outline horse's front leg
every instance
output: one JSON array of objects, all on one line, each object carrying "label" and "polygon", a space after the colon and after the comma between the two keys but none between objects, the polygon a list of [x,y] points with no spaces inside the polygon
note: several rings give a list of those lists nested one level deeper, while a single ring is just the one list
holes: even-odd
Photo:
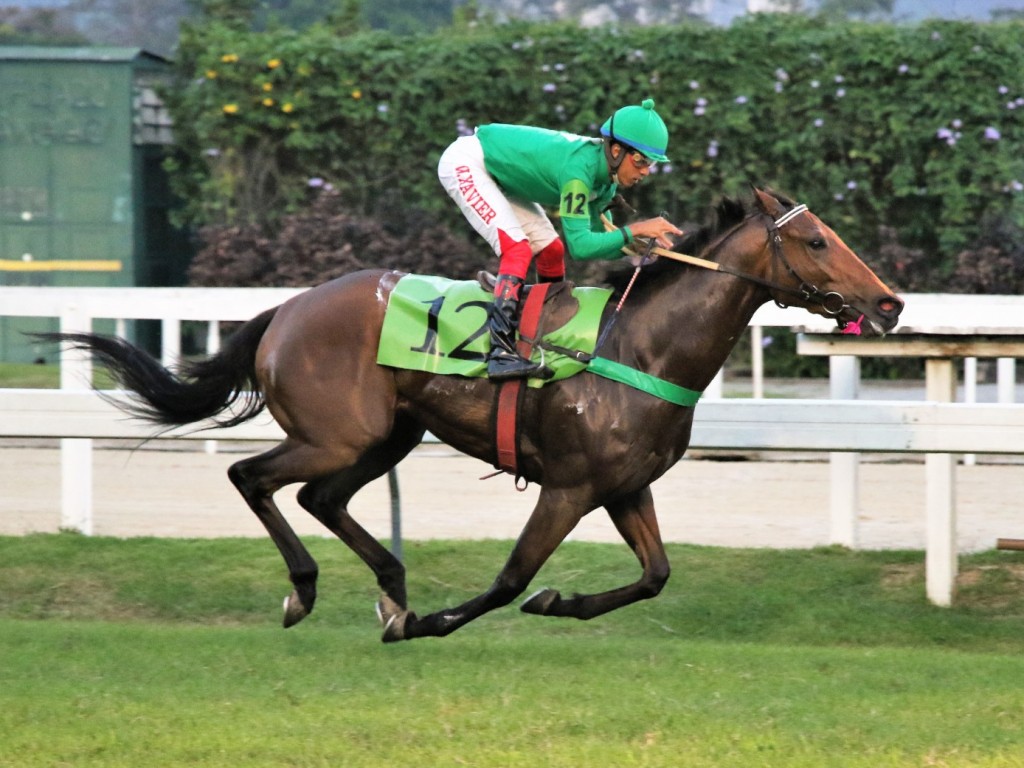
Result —
[{"label": "horse's front leg", "polygon": [[508,604],[523,593],[540,568],[564,539],[590,509],[566,493],[552,492],[542,489],[536,506],[503,568],[487,591],[457,607],[445,609],[422,617],[383,603],[379,607],[380,617],[385,626],[382,640],[386,642],[430,636],[445,636],[485,613]]},{"label": "horse's front leg", "polygon": [[633,549],[643,568],[642,576],[637,582],[620,588],[592,595],[577,595],[564,599],[558,591],[545,589],[533,594],[521,607],[524,612],[542,615],[570,617],[587,620],[643,599],[653,598],[660,593],[670,574],[670,567],[662,541],[655,513],[651,491],[648,487],[606,506],[610,516],[625,541]]}]

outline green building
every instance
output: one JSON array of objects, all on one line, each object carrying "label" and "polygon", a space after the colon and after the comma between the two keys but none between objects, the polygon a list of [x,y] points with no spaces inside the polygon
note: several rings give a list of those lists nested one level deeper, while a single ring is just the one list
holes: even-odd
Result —
[{"label": "green building", "polygon": [[[172,139],[170,119],[159,98],[158,86],[170,76],[169,62],[139,49],[123,48],[0,47],[0,286],[166,286],[183,284],[191,252],[187,238],[170,224],[171,197],[161,162]],[[53,322],[0,317],[0,360],[19,361],[33,357],[21,331],[53,328]]]}]

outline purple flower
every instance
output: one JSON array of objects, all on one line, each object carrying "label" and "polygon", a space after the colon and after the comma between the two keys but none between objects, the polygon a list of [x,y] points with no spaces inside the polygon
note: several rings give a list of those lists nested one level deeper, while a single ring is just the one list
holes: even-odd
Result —
[{"label": "purple flower", "polygon": [[909,65],[905,63],[901,63],[898,68],[898,74],[906,74],[910,69]]},{"label": "purple flower", "polygon": [[747,104],[748,100],[748,97],[744,95],[740,95],[735,98],[735,103],[739,105]]},{"label": "purple flower", "polygon": [[942,127],[936,131],[936,138],[943,139],[947,139],[952,137],[952,133],[948,127]]},{"label": "purple flower", "polygon": [[695,80],[691,80],[689,83],[689,88],[692,90],[696,90],[700,88],[700,84],[699,82]]},{"label": "purple flower", "polygon": [[320,177],[312,177],[307,181],[307,185],[311,188],[319,188],[324,187],[325,183],[324,179]]},{"label": "purple flower", "polygon": [[843,88],[839,88],[838,90],[837,88],[835,95],[837,98],[841,98],[845,97],[847,91]]},{"label": "purple flower", "polygon": [[815,79],[815,80],[810,81],[810,87],[814,89],[816,89],[820,87],[820,81],[819,81]]},{"label": "purple flower", "polygon": [[962,128],[963,122],[959,119],[955,119],[951,122],[951,126],[955,129],[959,129]]},{"label": "purple flower", "polygon": [[824,124],[824,120],[821,118],[816,118],[813,122],[814,127],[819,128],[821,128]]},{"label": "purple flower", "polygon": [[712,140],[709,144],[706,153],[709,158],[714,158],[718,156],[719,152],[719,145],[716,140]]},{"label": "purple flower", "polygon": [[696,106],[693,111],[693,114],[697,116],[703,116],[705,113],[705,108],[702,106]]},{"label": "purple flower", "polygon": [[705,107],[708,103],[706,98],[700,97],[695,101],[696,106],[701,107]]},{"label": "purple flower", "polygon": [[782,82],[778,81],[774,83],[774,89],[776,93],[782,93],[784,89],[784,85]]},{"label": "purple flower", "polygon": [[1002,95],[1006,95],[1009,91],[1008,87],[1004,85],[1000,85],[998,88],[998,93]]},{"label": "purple flower", "polygon": [[1024,191],[1024,183],[1020,182],[1021,181],[1014,179],[1008,186],[1009,190],[1013,191],[1018,192]]},{"label": "purple flower", "polygon": [[989,141],[998,141],[1001,139],[1001,135],[1000,131],[996,128],[992,126],[985,127],[984,138]]},{"label": "purple flower", "polygon": [[557,89],[556,84],[552,83],[545,83],[542,90],[546,93],[554,93]]},{"label": "purple flower", "polygon": [[209,148],[204,151],[204,155],[208,157],[215,158],[221,156],[221,151],[217,148]]},{"label": "purple flower", "polygon": [[389,112],[389,105],[386,103],[380,103],[377,107],[377,111],[381,114],[385,114]]},{"label": "purple flower", "polygon": [[852,190],[853,190],[857,189],[858,185],[858,183],[854,180],[849,180],[846,185],[847,189]]},{"label": "purple flower", "polygon": [[784,82],[789,81],[790,77],[786,70],[780,67],[775,70],[775,75],[777,81]]}]

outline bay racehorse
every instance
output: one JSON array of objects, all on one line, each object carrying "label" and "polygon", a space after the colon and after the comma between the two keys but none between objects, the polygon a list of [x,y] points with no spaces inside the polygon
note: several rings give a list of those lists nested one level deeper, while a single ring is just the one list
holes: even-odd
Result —
[{"label": "bay racehorse", "polygon": [[[283,486],[299,482],[298,503],[355,552],[374,573],[382,593],[378,607],[386,641],[445,635],[522,594],[546,560],[586,514],[603,506],[643,569],[638,581],[610,591],[566,597],[551,589],[538,591],[521,606],[526,613],[589,619],[659,593],[671,572],[653,506],[651,485],[687,451],[695,410],[587,372],[522,392],[519,474],[540,486],[538,501],[502,570],[484,592],[460,605],[419,616],[408,609],[405,567],[346,511],[358,489],[389,471],[420,443],[426,429],[457,450],[493,464],[496,450],[494,428],[495,384],[484,379],[397,369],[377,364],[378,343],[388,297],[402,273],[368,269],[327,282],[253,318],[232,335],[219,353],[171,372],[126,341],[93,334],[52,334],[47,336],[90,351],[134,397],[132,412],[159,425],[189,425],[214,417],[222,425],[241,423],[267,408],[287,435],[280,445],[230,466],[228,476],[267,530],[285,560],[294,589],[285,601],[284,626],[295,625],[313,610],[319,567],[276,506],[273,495]],[[856,322],[865,335],[883,334],[895,326],[904,303],[816,215],[779,194],[755,189],[751,200],[724,199],[715,206],[708,224],[685,237],[676,247],[718,266],[707,270],[662,257],[640,272],[601,345],[601,355],[690,390],[702,391],[711,383],[758,307],[771,300],[835,318],[840,327]],[[601,321],[607,327],[617,304],[614,295]]]}]

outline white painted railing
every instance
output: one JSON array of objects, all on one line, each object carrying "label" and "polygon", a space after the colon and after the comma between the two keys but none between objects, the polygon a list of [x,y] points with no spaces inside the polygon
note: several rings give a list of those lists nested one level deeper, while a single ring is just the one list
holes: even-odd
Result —
[{"label": "white painted railing", "polygon": [[[305,290],[297,288],[52,288],[0,287],[0,316],[43,317],[59,318],[61,331],[91,330],[93,319],[115,319],[122,329],[124,320],[145,319],[161,321],[161,358],[166,363],[174,362],[181,353],[181,321],[208,321],[207,350],[217,350],[219,343],[219,323],[223,321],[245,321]],[[941,333],[970,326],[980,333],[1024,322],[1024,296],[980,296],[937,294],[907,294],[902,323],[909,323]],[[784,309],[767,303],[756,312],[751,322],[751,385],[754,398],[764,397],[763,356],[762,344],[765,329],[799,328],[814,333],[827,333],[836,327],[833,322],[798,309]],[[88,360],[73,350],[62,354],[62,387],[73,388],[88,380],[91,369]],[[1007,360],[998,366],[1000,388],[1013,387],[1013,371]],[[723,396],[721,375],[705,393],[705,400]],[[974,372],[973,361],[966,359],[964,370]]]}]

